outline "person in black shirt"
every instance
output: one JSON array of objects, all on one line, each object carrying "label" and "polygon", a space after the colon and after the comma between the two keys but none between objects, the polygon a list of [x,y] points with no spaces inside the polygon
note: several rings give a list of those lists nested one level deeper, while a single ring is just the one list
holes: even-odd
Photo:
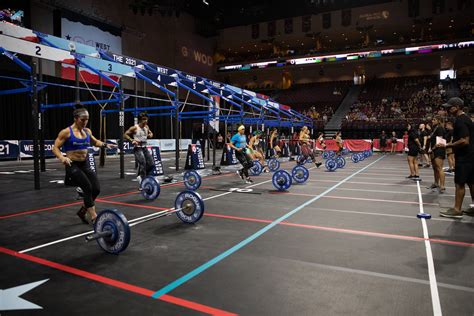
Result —
[{"label": "person in black shirt", "polygon": [[[447,103],[442,106],[449,109],[449,113],[457,117],[454,125],[452,142],[446,144],[446,148],[453,148],[456,160],[454,181],[455,183],[455,200],[454,207],[444,211],[440,212],[440,216],[461,219],[463,215],[462,209],[462,205],[465,194],[465,184],[468,184],[471,194],[471,198],[474,204],[474,125],[472,121],[462,110],[464,103],[462,99],[455,97],[450,99]],[[474,215],[474,207],[471,207],[464,212],[469,215]]]},{"label": "person in black shirt", "polygon": [[420,129],[419,138],[422,150],[420,153],[420,161],[421,161],[424,168],[429,168],[430,166],[430,160],[428,155],[427,152],[429,144],[428,140],[431,132],[431,127],[427,124],[420,124]]},{"label": "person in black shirt", "polygon": [[380,151],[384,153],[387,145],[387,136],[384,130],[381,133],[379,141],[380,147]]},{"label": "person in black shirt", "polygon": [[[452,146],[445,149],[447,150],[446,151],[448,163],[448,168],[447,173],[450,174],[454,173],[455,162],[455,158]],[[446,143],[452,143],[453,133],[453,124],[451,121],[447,121],[445,125],[445,129],[446,133],[444,138],[446,139]]]},{"label": "person in black shirt", "polygon": [[443,166],[446,152],[444,147],[435,147],[438,143],[443,141],[445,133],[443,126],[444,124],[444,119],[440,116],[435,116],[432,120],[432,131],[429,137],[429,145],[428,143],[430,157],[434,173],[434,182],[428,189],[438,189],[440,193],[445,193],[445,176]]},{"label": "person in black shirt", "polygon": [[412,128],[411,124],[408,124],[407,128],[408,132],[408,154],[407,158],[410,174],[407,178],[415,180],[421,180],[419,176],[419,171],[417,162],[416,158],[420,152],[421,148],[421,144],[420,142],[418,133],[416,129]]}]

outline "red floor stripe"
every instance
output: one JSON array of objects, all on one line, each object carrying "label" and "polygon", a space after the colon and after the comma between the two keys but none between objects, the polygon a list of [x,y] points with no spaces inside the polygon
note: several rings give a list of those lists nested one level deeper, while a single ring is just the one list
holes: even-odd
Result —
[{"label": "red floor stripe", "polygon": [[[155,293],[155,291],[147,289],[109,278],[95,274],[72,267],[61,264],[37,257],[26,254],[22,254],[12,250],[0,246],[0,252],[32,262],[65,272],[101,283],[130,292],[131,292],[149,297]],[[237,315],[232,313],[190,301],[167,295],[163,295],[160,300],[190,309],[212,315]]]},{"label": "red floor stripe", "polygon": [[0,219],[4,219],[13,217],[25,215],[40,212],[56,209],[70,206],[83,204],[83,202],[81,200],[80,202],[76,202],[67,204],[63,204],[49,207],[33,210],[26,211],[22,212],[9,214],[1,216],[0,215]]},{"label": "red floor stripe", "polygon": [[206,213],[205,211],[204,215],[210,217],[214,217],[227,219],[231,219],[243,221],[257,222],[266,223],[270,223],[273,221],[269,220],[258,219],[252,218],[248,218],[232,216],[216,214]]},{"label": "red floor stripe", "polygon": [[[280,225],[291,226],[295,227],[327,231],[343,233],[361,235],[376,237],[386,238],[407,240],[418,241],[424,241],[425,239],[421,237],[402,235],[373,232],[368,231],[356,230],[314,225],[301,224],[286,222],[282,222],[278,224]],[[205,216],[213,217],[236,220],[253,222],[264,223],[271,223],[273,220],[265,220],[261,219],[240,217],[223,215],[218,214],[204,213]],[[435,243],[455,245],[469,247],[474,247],[474,243],[461,242],[448,240],[436,239],[427,239],[431,242]]]},{"label": "red floor stripe", "polygon": [[[66,204],[57,205],[49,207],[33,210],[26,211],[15,213],[0,216],[0,220],[3,219],[20,216],[51,210],[70,206],[74,205],[78,205],[84,203],[81,201],[77,202]],[[104,196],[100,198],[103,202],[108,203],[103,199],[107,199],[135,194],[140,193],[137,189],[136,191],[131,191],[126,193],[118,194],[114,195]],[[208,177],[204,177],[203,180],[213,179],[215,178],[227,176],[235,175],[233,172],[228,174],[219,175]],[[178,183],[173,183],[161,185],[162,188],[167,187],[181,186],[184,185],[180,182]]]},{"label": "red floor stripe", "polygon": [[97,202],[104,203],[120,205],[133,207],[137,207],[146,209],[161,210],[168,210],[171,208],[165,208],[147,205],[135,204],[122,202],[116,201],[111,201],[100,199],[96,199]]}]

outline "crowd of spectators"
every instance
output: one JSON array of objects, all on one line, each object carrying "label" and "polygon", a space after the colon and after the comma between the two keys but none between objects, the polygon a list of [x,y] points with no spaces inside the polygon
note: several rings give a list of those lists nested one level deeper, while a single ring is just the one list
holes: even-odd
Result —
[{"label": "crowd of spectators", "polygon": [[467,78],[459,80],[460,98],[464,100],[464,105],[471,109],[471,111],[473,111],[474,103],[474,78]]},{"label": "crowd of spectators", "polygon": [[[443,100],[446,96],[446,90],[441,82],[435,85],[427,78],[423,78],[418,81],[407,80],[403,85],[395,84],[392,95],[388,95],[379,100],[371,100],[369,99],[356,101],[351,108],[350,112],[346,116],[346,121],[365,121],[374,122],[387,119],[405,119],[418,118],[426,120],[434,115],[444,111],[442,107]],[[406,88],[414,86],[421,89],[414,92],[406,96],[403,92]],[[398,93],[398,97],[392,96]],[[367,93],[365,89],[362,94]]]}]

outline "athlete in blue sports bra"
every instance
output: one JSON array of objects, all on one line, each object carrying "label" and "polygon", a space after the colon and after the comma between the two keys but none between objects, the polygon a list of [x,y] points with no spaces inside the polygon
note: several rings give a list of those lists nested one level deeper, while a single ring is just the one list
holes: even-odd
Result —
[{"label": "athlete in blue sports bra", "polygon": [[[79,186],[82,189],[84,197],[84,204],[77,214],[85,224],[94,223],[96,216],[95,205],[94,201],[100,192],[100,186],[95,172],[91,170],[86,160],[88,147],[93,146],[105,148],[112,148],[118,146],[111,144],[107,144],[95,138],[86,126],[89,119],[89,112],[84,108],[80,108],[73,111],[74,123],[61,131],[55,141],[52,151],[61,162],[65,165],[66,171],[66,184]],[[60,150],[61,146],[66,153],[65,157]]]}]

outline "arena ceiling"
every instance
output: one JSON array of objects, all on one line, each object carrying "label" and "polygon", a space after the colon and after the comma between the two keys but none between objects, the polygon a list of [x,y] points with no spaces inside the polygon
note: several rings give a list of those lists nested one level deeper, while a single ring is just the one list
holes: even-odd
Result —
[{"label": "arena ceiling", "polygon": [[357,7],[390,2],[397,0],[294,0],[290,1],[252,0],[226,1],[218,0],[135,0],[130,4],[130,8],[136,12],[152,14],[173,15],[178,15],[182,12],[186,12],[199,19],[200,27],[200,32],[203,35],[212,36],[220,29],[230,27],[250,24],[280,19],[288,17],[315,14],[327,11]]}]

